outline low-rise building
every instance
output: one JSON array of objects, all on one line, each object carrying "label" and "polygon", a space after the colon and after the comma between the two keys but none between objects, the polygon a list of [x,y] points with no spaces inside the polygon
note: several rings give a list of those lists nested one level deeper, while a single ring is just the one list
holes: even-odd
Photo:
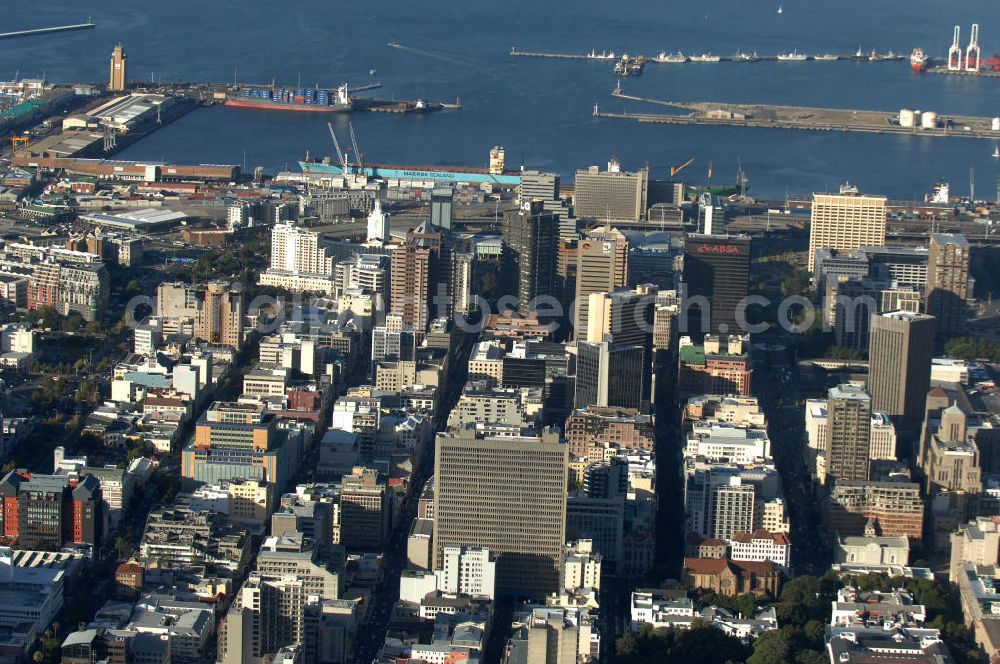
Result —
[{"label": "low-rise building", "polygon": [[909,540],[906,536],[892,537],[868,535],[864,536],[841,536],[836,539],[833,548],[834,562],[840,564],[875,566],[905,566],[909,564]]},{"label": "low-rise building", "polygon": [[765,530],[759,530],[752,533],[738,533],[733,536],[730,542],[730,558],[735,561],[770,561],[784,570],[790,569],[791,543],[787,535],[782,533],[771,533]]},{"label": "low-rise building", "polygon": [[685,558],[683,565],[683,576],[686,583],[693,589],[713,592],[728,596],[750,593],[759,596],[777,597],[780,592],[781,582],[781,574],[773,562],[734,561],[727,558],[709,559]]}]

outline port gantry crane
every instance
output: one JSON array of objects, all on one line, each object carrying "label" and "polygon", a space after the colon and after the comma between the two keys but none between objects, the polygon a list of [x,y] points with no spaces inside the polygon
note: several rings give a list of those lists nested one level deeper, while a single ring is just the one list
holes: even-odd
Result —
[{"label": "port gantry crane", "polygon": [[[332,123],[328,122],[327,125],[339,162],[345,175],[348,174],[350,164],[346,153],[342,150],[334,129]],[[349,129],[351,144],[349,149],[353,150],[355,158],[355,163],[360,173],[363,169],[363,155],[359,150],[355,134],[352,123],[349,123]]]},{"label": "port gantry crane", "polygon": [[328,122],[327,124],[330,135],[337,154],[337,157],[345,175],[346,176],[348,172],[348,163],[346,155],[342,151],[334,129],[332,123]]},{"label": "port gantry crane", "polygon": [[349,130],[353,149],[357,166],[358,166],[359,172],[363,172],[363,155],[359,150],[354,131],[353,124],[349,122]]}]

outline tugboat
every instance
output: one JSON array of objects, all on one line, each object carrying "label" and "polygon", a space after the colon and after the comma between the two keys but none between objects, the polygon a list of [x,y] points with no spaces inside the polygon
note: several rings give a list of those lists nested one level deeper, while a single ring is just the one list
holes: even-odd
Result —
[{"label": "tugboat", "polygon": [[624,77],[627,76],[640,76],[643,71],[645,60],[643,56],[638,56],[632,59],[625,53],[615,65],[614,70],[615,75]]},{"label": "tugboat", "polygon": [[913,49],[909,58],[911,69],[915,72],[920,73],[925,72],[928,66],[928,57],[922,48],[918,47]]}]

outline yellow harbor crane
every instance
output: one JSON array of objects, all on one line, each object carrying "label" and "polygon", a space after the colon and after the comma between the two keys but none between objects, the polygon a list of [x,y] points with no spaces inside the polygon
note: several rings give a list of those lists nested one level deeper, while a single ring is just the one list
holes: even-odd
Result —
[{"label": "yellow harbor crane", "polygon": [[672,178],[694,162],[695,158],[692,157],[680,166],[672,166],[670,169],[670,177]]}]

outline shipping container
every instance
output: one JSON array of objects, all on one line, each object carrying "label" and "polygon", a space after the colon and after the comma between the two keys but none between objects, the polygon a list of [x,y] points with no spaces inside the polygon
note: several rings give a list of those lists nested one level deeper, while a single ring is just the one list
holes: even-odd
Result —
[{"label": "shipping container", "polygon": [[304,96],[297,94],[296,94],[293,99],[293,103],[300,104],[304,103]]}]

